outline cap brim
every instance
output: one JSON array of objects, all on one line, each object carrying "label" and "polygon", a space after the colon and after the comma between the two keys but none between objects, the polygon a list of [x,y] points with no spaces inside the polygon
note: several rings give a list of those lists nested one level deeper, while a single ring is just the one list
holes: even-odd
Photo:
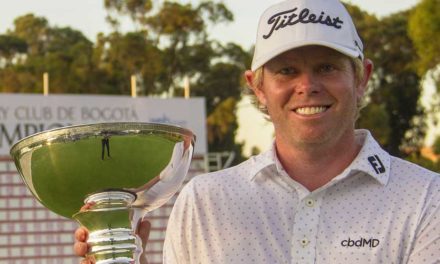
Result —
[{"label": "cap brim", "polygon": [[354,50],[341,45],[336,44],[323,41],[304,41],[302,42],[295,42],[284,45],[278,48],[271,51],[269,55],[259,57],[254,59],[252,63],[251,70],[254,71],[261,67],[265,64],[272,59],[285,52],[297,48],[307,46],[315,45],[327,47],[335,50],[343,54],[353,58],[362,58],[362,54],[358,50]]}]

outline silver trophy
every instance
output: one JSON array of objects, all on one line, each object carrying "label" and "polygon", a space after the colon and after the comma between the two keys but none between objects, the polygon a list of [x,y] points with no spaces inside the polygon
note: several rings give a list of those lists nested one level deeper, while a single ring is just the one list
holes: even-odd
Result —
[{"label": "silver trophy", "polygon": [[46,208],[59,215],[76,220],[90,231],[88,242],[92,245],[89,254],[93,256],[98,264],[117,263],[135,263],[140,255],[139,250],[139,242],[134,232],[136,222],[133,215],[136,209],[151,211],[163,205],[179,190],[188,171],[194,148],[195,137],[191,131],[176,126],[148,123],[104,123],[66,127],[35,134],[16,143],[11,149],[11,155],[21,176],[31,192]]}]

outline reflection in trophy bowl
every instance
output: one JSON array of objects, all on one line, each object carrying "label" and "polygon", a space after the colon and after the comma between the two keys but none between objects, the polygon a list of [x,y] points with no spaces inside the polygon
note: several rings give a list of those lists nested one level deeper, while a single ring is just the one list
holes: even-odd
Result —
[{"label": "reflection in trophy bowl", "polygon": [[[98,263],[134,263],[137,242],[134,233],[133,209],[137,208],[149,211],[156,209],[168,201],[180,188],[188,171],[194,147],[195,137],[191,131],[176,126],[148,123],[104,123],[66,127],[35,134],[20,141],[11,148],[11,155],[22,178],[33,195],[47,208],[55,213],[68,218],[73,218],[90,230],[91,250],[89,254],[94,256]],[[85,203],[94,204],[89,209],[81,210]]]}]

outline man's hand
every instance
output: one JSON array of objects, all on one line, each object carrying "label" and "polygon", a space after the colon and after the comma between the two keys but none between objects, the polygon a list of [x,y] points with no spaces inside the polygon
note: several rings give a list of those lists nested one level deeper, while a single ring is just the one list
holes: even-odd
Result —
[{"label": "man's hand", "polygon": [[88,235],[89,233],[87,229],[83,227],[79,227],[75,232],[75,238],[74,251],[76,255],[83,257],[85,257],[81,262],[81,264],[94,264],[95,260],[91,257],[86,257],[86,255],[89,249],[89,245],[87,243]]},{"label": "man's hand", "polygon": [[[85,256],[89,250],[89,245],[87,241],[89,235],[89,231],[84,227],[79,227],[75,232],[74,252],[77,256],[84,257],[80,264],[95,264],[96,262],[94,258],[90,256]],[[140,257],[140,264],[148,264],[147,259],[145,254],[145,250],[149,235],[151,226],[150,222],[145,219],[139,221],[136,229],[136,233],[140,238],[142,242],[143,253]]]},{"label": "man's hand", "polygon": [[146,247],[150,232],[151,224],[150,222],[145,219],[141,219],[138,224],[137,227],[136,233],[140,238],[142,242],[142,247],[143,251],[140,257],[140,264],[148,264],[147,258],[146,255]]}]

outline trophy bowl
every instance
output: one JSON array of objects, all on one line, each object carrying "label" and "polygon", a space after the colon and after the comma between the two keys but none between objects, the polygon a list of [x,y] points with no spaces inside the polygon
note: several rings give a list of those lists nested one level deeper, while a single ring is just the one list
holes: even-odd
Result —
[{"label": "trophy bowl", "polygon": [[97,264],[118,263],[138,263],[139,243],[134,231],[137,223],[133,217],[138,210],[152,211],[166,203],[180,188],[188,171],[193,152],[195,140],[194,134],[186,129],[170,125],[147,123],[103,123],[65,127],[38,133],[23,139],[13,145],[10,152],[18,171],[28,188],[37,200],[48,209],[57,214],[77,221],[90,231],[88,242],[91,246],[89,253],[95,259]]}]

